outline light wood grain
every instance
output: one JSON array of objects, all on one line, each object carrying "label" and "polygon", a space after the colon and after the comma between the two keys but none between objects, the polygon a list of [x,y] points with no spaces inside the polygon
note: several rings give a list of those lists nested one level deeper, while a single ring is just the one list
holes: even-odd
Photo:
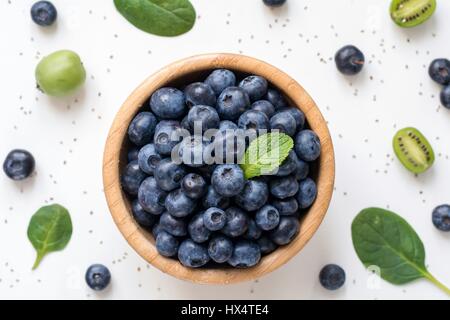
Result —
[{"label": "light wood grain", "polygon": [[[209,54],[188,58],[174,63],[164,68],[148,78],[130,95],[119,111],[113,123],[108,136],[104,152],[103,173],[104,189],[109,208],[117,226],[130,245],[148,262],[162,271],[180,279],[187,280],[197,283],[212,284],[228,284],[257,279],[275,270],[284,264],[301,250],[311,238],[321,223],[328,209],[333,190],[335,173],[334,152],[331,138],[325,121],[315,103],[305,90],[294,80],[283,72],[269,64],[253,58],[234,54]],[[318,197],[301,222],[301,229],[299,234],[290,245],[281,247],[271,254],[264,257],[258,265],[249,269],[234,269],[225,267],[221,269],[192,269],[184,267],[178,261],[166,258],[158,254],[154,244],[154,240],[150,233],[138,226],[132,217],[129,200],[120,187],[120,171],[125,164],[126,154],[126,136],[128,126],[140,107],[146,102],[152,93],[159,88],[168,85],[178,85],[201,80],[212,70],[217,68],[225,68],[246,74],[255,74],[263,76],[288,97],[291,102],[305,113],[309,125],[320,137],[322,152],[315,175],[318,189]]]}]

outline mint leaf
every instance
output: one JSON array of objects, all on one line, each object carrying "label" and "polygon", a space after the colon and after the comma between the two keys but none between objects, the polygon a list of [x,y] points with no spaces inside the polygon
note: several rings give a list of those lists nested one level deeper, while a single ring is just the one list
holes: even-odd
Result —
[{"label": "mint leaf", "polygon": [[245,178],[248,179],[263,175],[270,175],[276,173],[276,171],[282,163],[287,157],[294,145],[292,138],[286,134],[276,132],[278,133],[268,133],[261,136],[251,142],[244,155],[244,163],[240,165],[244,172]]}]

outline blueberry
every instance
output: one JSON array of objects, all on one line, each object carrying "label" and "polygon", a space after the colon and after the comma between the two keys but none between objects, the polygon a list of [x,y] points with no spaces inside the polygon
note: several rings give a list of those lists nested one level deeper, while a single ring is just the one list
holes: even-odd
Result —
[{"label": "blueberry", "polygon": [[178,151],[179,161],[192,168],[204,166],[207,161],[210,162],[208,156],[207,152],[209,143],[203,136],[199,135],[192,135],[184,138],[178,146],[179,147]]},{"label": "blueberry", "polygon": [[241,240],[236,243],[233,252],[232,256],[229,258],[228,263],[232,266],[238,268],[248,268],[254,266],[259,262],[261,258],[261,254],[259,246],[254,242],[245,240]]},{"label": "blueberry", "polygon": [[262,99],[267,93],[268,88],[268,84],[267,80],[259,76],[253,75],[249,76],[244,79],[239,83],[239,87],[245,90],[245,91],[248,95],[251,101],[256,101]]},{"label": "blueberry", "polygon": [[[216,110],[210,106],[204,105],[196,105],[189,110],[188,117],[188,122],[191,130],[194,130],[195,123],[199,123],[198,124],[204,133],[207,129],[219,129],[220,120],[219,116]],[[200,132],[196,133],[197,134],[201,134]]]},{"label": "blueberry", "polygon": [[275,89],[271,88],[269,88],[265,97],[265,100],[269,101],[274,106],[276,110],[279,110],[288,106],[288,104],[285,98],[280,92]]},{"label": "blueberry", "polygon": [[346,75],[354,75],[360,72],[364,66],[365,58],[363,53],[359,49],[351,45],[349,45],[342,48],[336,53],[335,58],[335,62],[337,67],[340,72]]},{"label": "blueberry", "polygon": [[273,196],[280,199],[285,199],[291,197],[295,195],[299,189],[299,184],[297,180],[293,176],[290,176],[286,177],[276,178],[270,181],[270,191]]},{"label": "blueberry", "polygon": [[253,211],[257,210],[266,204],[269,196],[269,189],[267,183],[261,180],[246,180],[244,188],[235,198],[235,202],[238,206],[247,211]]},{"label": "blueberry", "polygon": [[131,142],[138,146],[143,146],[151,142],[152,142],[155,131],[155,127],[157,126],[157,120],[155,116],[150,112],[139,112],[134,118],[130,124],[128,130],[128,136]]},{"label": "blueberry", "polygon": [[132,161],[125,167],[121,175],[121,186],[128,194],[133,195],[137,195],[139,188],[141,184],[148,175],[141,171],[139,166],[138,161]]},{"label": "blueberry", "polygon": [[224,228],[225,224],[226,224],[227,218],[225,213],[223,210],[219,208],[211,207],[206,210],[203,215],[203,221],[206,228],[211,231],[218,231]]},{"label": "blueberry", "polygon": [[218,263],[223,263],[229,260],[233,253],[233,242],[228,238],[224,236],[218,235],[211,239],[208,246],[208,253],[212,260]]},{"label": "blueberry", "polygon": [[290,217],[282,216],[278,225],[275,229],[270,232],[270,237],[273,242],[278,245],[285,245],[291,242],[299,232],[300,227],[298,219],[294,217]]},{"label": "blueberry", "polygon": [[134,218],[139,225],[145,228],[152,228],[155,223],[157,219],[156,216],[144,210],[144,209],[140,204],[138,200],[137,199],[132,202],[132,213]]},{"label": "blueberry", "polygon": [[184,89],[184,92],[187,106],[190,107],[196,106],[198,105],[215,106],[216,102],[216,95],[211,86],[205,83],[200,82],[196,82],[189,85]]},{"label": "blueberry", "polygon": [[223,209],[227,209],[230,204],[230,200],[228,199],[230,198],[224,197],[215,191],[215,189],[211,186],[209,186],[207,190],[206,194],[203,199],[202,202],[204,208],[207,209],[211,207],[215,207]]},{"label": "blueberry", "polygon": [[170,158],[164,158],[166,159],[161,160],[156,168],[155,173],[154,171],[154,176],[159,187],[163,190],[167,191],[171,191],[175,189],[180,187],[182,180],[186,174],[185,166],[174,163]]},{"label": "blueberry", "polygon": [[165,200],[165,205],[166,209],[169,213],[175,217],[180,218],[185,217],[192,213],[196,206],[196,202],[192,199],[188,197],[185,193],[183,193],[181,189],[176,189],[168,194]]},{"label": "blueberry", "polygon": [[151,232],[154,238],[156,239],[159,233],[163,231],[164,231],[160,225],[159,222],[157,224],[156,222],[151,231]]},{"label": "blueberry", "polygon": [[288,155],[288,156],[283,162],[279,168],[276,174],[278,176],[287,176],[296,171],[298,167],[298,162],[300,161],[297,156],[294,150],[291,150]]},{"label": "blueberry", "polygon": [[290,113],[294,118],[296,122],[296,127],[297,131],[302,130],[305,125],[306,119],[304,114],[299,108],[293,107],[287,107],[289,108],[284,108],[279,111],[286,111]]},{"label": "blueberry", "polygon": [[285,133],[290,136],[294,136],[297,130],[296,120],[295,119],[292,114],[288,111],[281,111],[272,116],[270,120],[270,128],[273,130],[278,130],[281,132]]},{"label": "blueberry", "polygon": [[259,228],[255,221],[256,220],[250,219],[248,221],[248,226],[247,230],[243,236],[243,238],[247,239],[248,240],[256,240],[260,238],[262,234],[262,231],[260,227]]},{"label": "blueberry", "polygon": [[85,276],[85,280],[88,286],[92,289],[98,291],[104,290],[109,284],[111,280],[111,274],[109,270],[106,266],[99,264],[92,264],[87,270]]},{"label": "blueberry", "polygon": [[188,119],[188,115],[184,116],[180,123],[181,128],[186,130],[190,132],[191,133],[193,132],[190,127],[190,125]]},{"label": "blueberry", "polygon": [[231,197],[236,195],[240,193],[243,189],[245,183],[244,174],[242,170],[239,165],[233,164],[223,164],[216,167],[211,178],[211,183],[217,192],[223,196],[227,197]]},{"label": "blueberry", "polygon": [[263,230],[266,231],[272,230],[272,229],[276,228],[280,221],[280,215],[277,209],[274,207],[270,205],[265,205],[265,206],[258,210],[255,216],[255,221],[257,226]]},{"label": "blueberry", "polygon": [[198,243],[202,243],[207,241],[209,239],[211,232],[204,224],[203,213],[196,214],[198,215],[193,216],[188,225],[188,232],[192,240]]},{"label": "blueberry", "polygon": [[238,129],[238,126],[233,122],[229,120],[224,120],[220,122],[219,127],[219,131],[224,132],[227,130],[234,130]]},{"label": "blueberry", "polygon": [[57,11],[55,7],[51,2],[47,1],[39,1],[35,3],[34,3],[32,7],[31,8],[31,16],[33,21],[37,24],[41,26],[49,26],[53,24],[56,20],[57,16]]},{"label": "blueberry", "polygon": [[228,87],[221,93],[218,99],[216,108],[218,112],[220,117],[224,120],[234,120],[238,119],[241,114],[250,106],[250,99],[247,93],[242,88],[236,87]]},{"label": "blueberry", "polygon": [[269,118],[275,113],[275,108],[273,105],[273,104],[266,100],[261,100],[254,102],[251,106],[252,110],[254,110],[262,112]]},{"label": "blueberry", "polygon": [[264,4],[270,7],[278,7],[283,5],[286,1],[287,0],[263,0]]},{"label": "blueberry", "polygon": [[230,237],[237,237],[242,235],[246,232],[248,227],[249,219],[245,212],[238,208],[234,207],[231,207],[225,210],[227,220],[225,226],[222,230],[224,234]]},{"label": "blueberry", "polygon": [[277,249],[277,246],[268,236],[264,235],[257,240],[257,244],[258,244],[260,248],[261,254],[265,255],[269,254]]},{"label": "blueberry", "polygon": [[141,148],[141,149],[138,154],[138,161],[140,169],[144,172],[151,175],[155,173],[154,172],[157,166],[161,160],[162,158],[156,151],[155,145],[153,144],[148,144]]},{"label": "blueberry", "polygon": [[182,219],[176,218],[171,215],[167,212],[164,212],[161,216],[159,223],[161,229],[169,233],[174,236],[181,237],[186,236],[187,234],[187,227],[185,221]]},{"label": "blueberry", "polygon": [[155,215],[159,215],[163,212],[165,208],[164,206],[165,200],[167,193],[159,188],[156,181],[154,177],[149,177],[143,181],[139,188],[138,197],[139,202],[142,207],[148,212]]},{"label": "blueberry", "polygon": [[272,204],[278,211],[281,216],[291,216],[295,215],[298,211],[299,207],[297,200],[293,197],[281,200],[278,199],[273,201]]},{"label": "blueberry", "polygon": [[310,130],[302,130],[296,135],[295,140],[295,150],[298,156],[301,160],[308,161],[313,161],[317,159],[320,155],[321,151],[321,146],[319,138],[316,133]]},{"label": "blueberry", "polygon": [[435,227],[442,231],[450,232],[450,205],[442,205],[437,207],[433,210],[432,216],[432,220]]},{"label": "blueberry", "polygon": [[336,290],[344,285],[346,279],[346,275],[344,270],[340,266],[333,264],[328,264],[322,268],[319,274],[319,280],[321,284],[325,289],[330,290]]},{"label": "blueberry", "polygon": [[27,178],[33,173],[35,166],[35,162],[34,158],[31,153],[25,150],[15,149],[8,153],[7,157],[5,159],[3,165],[3,169],[6,175],[10,178],[14,180],[22,180]]},{"label": "blueberry", "polygon": [[154,140],[155,148],[158,153],[162,155],[170,155],[173,149],[182,139],[182,135],[181,137],[182,132],[180,123],[178,121],[170,120],[164,120],[159,122],[156,126],[154,136]]},{"label": "blueberry", "polygon": [[156,248],[159,253],[163,256],[168,257],[172,257],[176,255],[178,251],[179,243],[178,239],[169,233],[163,230],[161,230],[158,234],[156,238]]},{"label": "blueberry", "polygon": [[128,151],[127,156],[128,163],[133,161],[138,160],[138,156],[140,149],[136,146],[131,146]]},{"label": "blueberry", "polygon": [[183,179],[181,183],[181,189],[183,193],[187,196],[192,199],[200,199],[205,194],[207,189],[207,185],[204,179],[201,175],[194,173],[188,173]]},{"label": "blueberry", "polygon": [[185,239],[181,244],[178,251],[178,259],[184,266],[193,268],[197,268],[202,266],[209,262],[210,258],[208,253],[208,249],[204,246],[200,244],[196,243],[190,239]]},{"label": "blueberry", "polygon": [[296,196],[297,201],[301,209],[305,209],[311,206],[315,200],[317,196],[317,187],[315,182],[310,178],[307,178],[299,182],[299,186],[297,195]]},{"label": "blueberry", "polygon": [[440,97],[441,102],[444,107],[450,109],[450,85],[444,87],[441,92]]},{"label": "blueberry", "polygon": [[429,74],[432,79],[436,82],[442,85],[446,85],[450,84],[450,61],[447,59],[436,59],[434,60],[433,60],[429,67]]},{"label": "blueberry", "polygon": [[224,90],[229,87],[232,87],[236,85],[236,77],[232,71],[224,69],[218,69],[216,70],[215,70],[209,75],[205,81],[205,83],[209,85],[214,91],[217,96],[221,94],[223,90]]},{"label": "blueberry", "polygon": [[302,180],[306,178],[308,176],[309,172],[309,164],[306,162],[302,160],[298,159],[297,166],[295,173],[295,176],[297,180]]},{"label": "blueberry", "polygon": [[150,107],[153,112],[157,116],[162,119],[175,119],[180,118],[186,114],[187,108],[185,104],[185,95],[180,90],[173,88],[167,87],[159,89],[153,93],[150,99]]},{"label": "blueberry", "polygon": [[257,134],[261,130],[267,130],[269,127],[269,120],[265,113],[264,113],[260,111],[252,110],[248,110],[241,115],[238,120],[238,127],[244,130],[256,130]]}]

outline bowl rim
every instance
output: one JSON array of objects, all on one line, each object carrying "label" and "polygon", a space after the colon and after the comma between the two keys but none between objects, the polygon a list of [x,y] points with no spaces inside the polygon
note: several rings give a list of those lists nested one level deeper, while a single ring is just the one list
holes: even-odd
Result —
[{"label": "bowl rim", "polygon": [[[320,225],[329,207],[333,191],[335,175],[335,161],[332,141],[326,122],[316,104],[303,87],[287,74],[272,65],[257,59],[243,55],[227,53],[213,53],[194,56],[179,60],[161,69],[149,77],[135,89],[123,104],[116,115],[108,135],[104,151],[103,166],[103,179],[104,191],[109,209],[116,224],[122,234],[133,249],[148,262],[165,273],[169,274],[179,279],[205,284],[229,284],[257,279],[277,269],[286,263],[298,253],[312,237]],[[212,70],[220,68],[226,68],[239,72],[263,76],[276,88],[284,94],[298,107],[304,112],[310,128],[318,134],[321,142],[322,152],[319,162],[317,179],[318,197],[301,222],[300,232],[290,244],[279,248],[272,253],[263,257],[258,265],[248,269],[219,268],[195,269],[185,267],[176,260],[163,257],[157,252],[152,236],[135,222],[132,216],[130,204],[120,186],[120,159],[129,124],[134,116],[155,90],[181,77],[197,72]]]}]

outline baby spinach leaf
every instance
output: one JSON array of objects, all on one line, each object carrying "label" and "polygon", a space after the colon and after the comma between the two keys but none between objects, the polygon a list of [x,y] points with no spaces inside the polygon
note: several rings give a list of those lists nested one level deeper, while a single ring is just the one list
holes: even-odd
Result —
[{"label": "baby spinach leaf", "polygon": [[33,266],[33,270],[37,268],[42,259],[47,253],[64,249],[70,240],[72,233],[72,222],[68,210],[57,204],[41,207],[32,217],[29,224],[27,233],[30,241],[37,252],[37,256]]},{"label": "baby spinach leaf", "polygon": [[243,164],[241,164],[241,168],[243,169],[246,180],[257,176],[264,175],[273,174],[287,157],[290,151],[293,147],[294,143],[291,137],[283,133],[275,132],[261,135],[256,139],[251,142],[245,153]]},{"label": "baby spinach leaf", "polygon": [[450,295],[450,290],[441,283],[430,274],[425,265],[425,250],[422,241],[408,222],[398,215],[392,212],[378,208],[369,208],[362,211],[357,215],[352,224],[352,239],[355,250],[359,258],[366,267],[373,266],[377,266],[380,270],[380,276],[388,282],[399,285],[410,282],[420,278],[424,278],[432,282]]},{"label": "baby spinach leaf", "polygon": [[189,0],[113,0],[118,11],[132,24],[136,27],[146,32],[161,36],[176,36],[188,32],[193,26],[196,19],[196,12]]}]

